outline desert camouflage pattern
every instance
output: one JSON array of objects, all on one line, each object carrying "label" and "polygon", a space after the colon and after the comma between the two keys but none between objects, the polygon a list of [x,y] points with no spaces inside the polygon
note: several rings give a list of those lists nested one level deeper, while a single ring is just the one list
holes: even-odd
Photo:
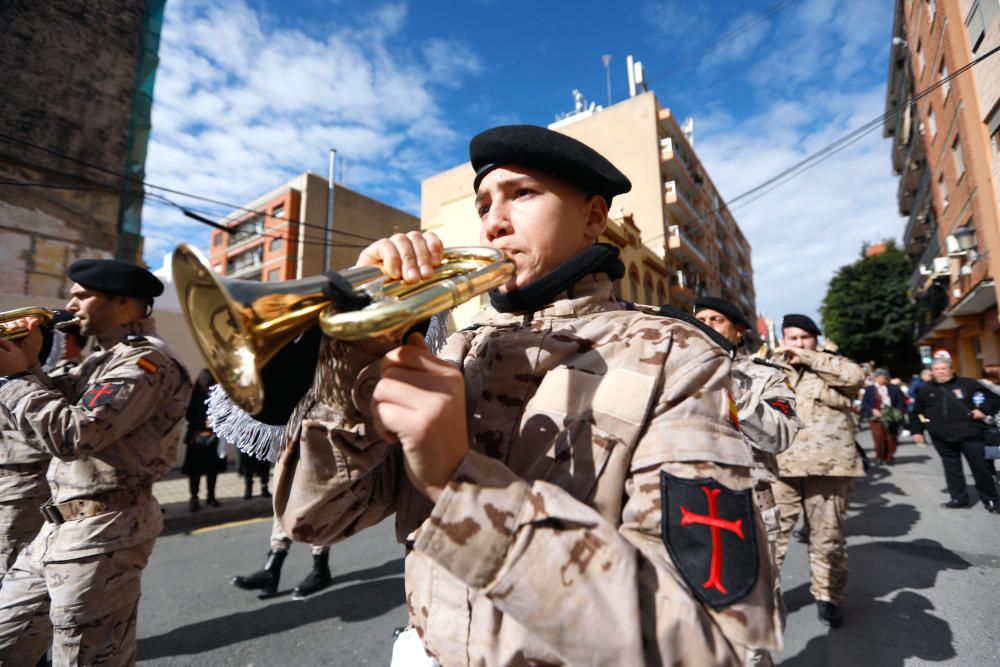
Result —
[{"label": "desert camouflage pattern", "polygon": [[[42,527],[43,519],[38,507],[49,497],[49,487],[45,477],[50,458],[25,444],[22,433],[0,427],[0,501],[0,583],[21,550],[28,545]],[[0,426],[6,423],[0,407]]]},{"label": "desert camouflage pattern", "polygon": [[[191,387],[187,372],[162,341],[155,337],[152,317],[102,333],[97,340],[101,348],[61,377],[49,377],[41,372],[0,386],[0,403],[9,414],[12,429],[21,433],[28,445],[54,458],[47,475],[54,503],[59,504],[117,491],[151,490],[153,482],[163,477],[173,466]],[[162,529],[161,511],[151,493],[142,494],[143,502],[63,524],[55,532],[46,557],[50,561],[79,558],[152,540]],[[121,383],[121,388],[110,402],[92,409],[84,405],[89,388],[106,383]]]},{"label": "desert camouflage pattern", "polygon": [[846,517],[847,497],[852,485],[852,477],[807,477],[783,478],[774,485],[775,497],[778,506],[782,530],[778,540],[776,557],[779,569],[788,550],[790,534],[804,509],[809,528],[809,562],[811,575],[810,591],[816,600],[830,601],[838,605],[843,605],[848,576],[848,565],[843,525]]},{"label": "desert camouflage pattern", "polygon": [[136,626],[141,574],[153,549],[154,539],[118,550],[69,561],[42,563],[46,540],[51,538],[56,526],[46,522],[37,537],[23,552],[3,582],[0,606],[0,665],[34,665],[51,646],[53,665],[119,666],[134,665],[136,661]]},{"label": "desert camouflage pattern", "polygon": [[[288,551],[292,544],[292,540],[285,531],[280,521],[275,517],[272,523],[272,530],[270,538],[270,547],[271,551]],[[312,556],[323,555],[329,551],[329,546],[311,545]]]},{"label": "desert camouflage pattern", "polygon": [[741,352],[734,358],[732,372],[734,396],[736,400],[740,424],[744,439],[751,448],[754,459],[753,473],[755,481],[761,483],[771,483],[778,478],[778,467],[776,455],[789,447],[802,424],[795,414],[786,414],[765,401],[772,400],[785,401],[794,412],[796,404],[796,396],[786,373],[792,371],[790,367],[762,360]]},{"label": "desert camouflage pattern", "polygon": [[851,413],[851,404],[866,377],[861,366],[845,357],[820,350],[797,350],[804,364],[787,372],[796,395],[796,411],[802,424],[790,448],[777,456],[781,478],[822,475],[855,477],[864,475],[862,464],[855,447],[855,428]]},{"label": "desert camouflage pattern", "polygon": [[[410,619],[429,654],[445,665],[542,664],[743,664],[748,646],[778,647],[781,640],[770,569],[762,566],[754,589],[740,601],[717,612],[697,601],[668,554],[661,537],[659,471],[692,478],[711,476],[732,489],[750,489],[752,458],[737,429],[730,391],[730,357],[703,333],[686,323],[632,310],[615,300],[606,275],[582,279],[568,296],[533,314],[502,314],[486,307],[471,328],[450,336],[440,355],[464,370],[471,450],[436,505],[414,489],[406,476],[398,447],[377,438],[367,414],[373,379],[367,366],[375,360],[342,343],[325,340],[314,385],[293,416],[289,440],[276,468],[275,510],[293,539],[327,544],[347,537],[395,512],[397,537],[407,545],[406,598]],[[759,562],[769,560],[763,526],[755,519]]]},{"label": "desert camouflage pattern", "polygon": [[[0,403],[9,416],[10,428],[20,433],[27,445],[53,458],[47,473],[53,500],[67,521],[57,525],[48,522],[17,558],[0,588],[0,665],[33,665],[52,641],[53,658],[57,665],[127,665],[135,662],[135,625],[140,575],[163,524],[160,509],[152,493],[152,484],[172,468],[192,385],[186,371],[155,333],[150,318],[103,333],[98,339],[101,349],[61,376],[50,377],[41,372],[0,386]],[[107,402],[90,407],[92,388],[107,385],[119,387]]]}]

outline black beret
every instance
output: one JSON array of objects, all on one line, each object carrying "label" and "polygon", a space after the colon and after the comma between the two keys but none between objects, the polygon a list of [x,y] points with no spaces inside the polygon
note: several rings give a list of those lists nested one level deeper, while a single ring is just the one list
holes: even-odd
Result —
[{"label": "black beret", "polygon": [[119,260],[99,259],[81,259],[68,266],[67,274],[70,279],[84,287],[104,293],[142,298],[152,298],[160,296],[164,289],[163,283],[150,272],[142,267]]},{"label": "black beret", "polygon": [[782,330],[791,327],[802,329],[816,336],[821,335],[821,331],[815,322],[808,316],[800,314],[788,314],[784,316],[782,323]]},{"label": "black beret", "polygon": [[581,188],[589,195],[600,195],[610,205],[613,196],[631,191],[631,184],[628,178],[609,161],[587,145],[563,134],[539,126],[523,125],[510,125],[492,128],[477,135],[471,140],[469,150],[472,167],[475,171],[474,190],[478,191],[481,180],[491,171],[505,165],[515,165],[535,169],[558,176]]},{"label": "black beret", "polygon": [[697,313],[702,310],[707,309],[713,310],[723,315],[735,324],[742,325],[749,329],[753,328],[750,323],[737,307],[728,301],[717,297],[705,296],[701,296],[695,301],[694,312]]}]

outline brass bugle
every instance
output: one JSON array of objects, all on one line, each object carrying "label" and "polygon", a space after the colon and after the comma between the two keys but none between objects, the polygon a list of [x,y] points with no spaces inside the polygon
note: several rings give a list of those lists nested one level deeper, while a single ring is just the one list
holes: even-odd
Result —
[{"label": "brass bugle", "polygon": [[37,307],[27,307],[0,312],[0,338],[13,341],[28,336],[29,328],[24,326],[13,326],[9,327],[3,326],[5,323],[24,318],[31,317],[37,318],[43,326],[58,330],[78,324],[80,320],[77,316],[70,319],[58,319],[65,317],[66,311]]},{"label": "brass bugle", "polygon": [[[269,283],[221,277],[199,251],[183,243],[174,251],[172,261],[173,278],[187,323],[208,367],[223,390],[238,407],[262,421],[277,423],[296,401],[300,386],[288,390],[289,376],[306,377],[310,383],[315,369],[315,341],[308,337],[317,327],[328,336],[345,340],[401,337],[407,330],[430,317],[509,281],[515,268],[497,249],[472,247],[445,249],[442,263],[430,278],[413,284],[387,278],[379,267],[351,267],[336,274],[354,290],[368,295],[371,305],[347,312],[325,292],[331,281],[325,274],[291,281]],[[313,348],[312,356],[289,353],[305,338],[304,346]]]}]

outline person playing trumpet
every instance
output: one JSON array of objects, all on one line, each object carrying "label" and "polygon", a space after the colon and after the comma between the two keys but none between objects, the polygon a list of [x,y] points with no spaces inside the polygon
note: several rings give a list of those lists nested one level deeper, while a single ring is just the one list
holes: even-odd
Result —
[{"label": "person playing trumpet", "polygon": [[[400,345],[371,340],[357,345],[324,338],[314,382],[293,415],[276,471],[275,511],[293,540],[331,545],[395,513],[396,535],[406,548],[406,596],[411,625],[426,655],[442,664],[742,664],[747,646],[780,646],[766,533],[751,504],[752,459],[740,436],[730,386],[730,357],[695,325],[638,311],[613,296],[612,284],[625,273],[616,248],[598,243],[612,198],[631,189],[628,179],[604,157],[578,141],[538,126],[505,126],[482,132],[470,144],[481,243],[503,251],[516,267],[515,278],[495,292],[472,326],[449,337],[437,356],[413,333]],[[379,240],[361,253],[359,265],[380,265],[388,276],[411,281],[427,277],[442,258],[442,243],[434,234],[414,232]]]},{"label": "person playing trumpet", "polygon": [[163,291],[163,284],[145,269],[115,260],[80,260],[69,267],[67,274],[73,282],[67,309],[79,317],[81,334],[95,337],[99,349],[61,376],[49,377],[36,364],[41,340],[36,319],[11,323],[29,331],[18,343],[0,339],[0,418],[6,431],[19,434],[25,445],[53,458],[47,474],[53,498],[41,508],[46,521],[35,539],[20,553],[0,587],[0,664],[34,665],[51,645],[53,661],[56,665],[133,664],[140,578],[162,526],[161,512],[152,492],[152,483],[165,475],[173,465],[191,385],[186,369],[157,335],[151,313],[153,299]]}]

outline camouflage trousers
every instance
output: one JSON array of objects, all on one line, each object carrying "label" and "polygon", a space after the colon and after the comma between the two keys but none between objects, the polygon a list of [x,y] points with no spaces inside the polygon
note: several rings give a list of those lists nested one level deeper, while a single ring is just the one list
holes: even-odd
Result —
[{"label": "camouflage trousers", "polygon": [[789,545],[790,535],[803,510],[809,529],[809,545],[808,549],[811,578],[810,591],[816,600],[830,601],[839,606],[843,603],[848,574],[844,521],[846,513],[847,497],[853,481],[849,477],[814,476],[782,478],[773,485],[774,493],[780,516],[781,530],[776,547],[776,565],[780,569]]},{"label": "camouflage trousers", "polygon": [[[271,551],[288,551],[292,543],[291,538],[286,534],[276,516],[273,521],[270,541]],[[329,546],[323,546],[311,545],[312,555],[322,555],[328,552],[330,548]]]},{"label": "camouflage trousers", "polygon": [[[768,566],[774,570],[774,591],[775,605],[779,612],[782,628],[784,629],[786,612],[781,592],[780,579],[780,571],[776,564],[776,549],[777,539],[780,533],[780,513],[775,501],[770,484],[763,483],[757,485],[753,493],[754,503],[762,519],[767,532],[769,546],[770,560]],[[769,667],[774,664],[770,652],[765,649],[750,647],[747,651],[746,665],[758,667]]]},{"label": "camouflage trousers", "polygon": [[36,536],[45,520],[39,510],[40,499],[20,499],[7,502],[0,502],[0,583],[13,564],[18,555]]},{"label": "camouflage trousers", "polygon": [[21,552],[0,588],[0,666],[33,666],[51,645],[54,667],[85,665],[133,665],[136,661],[136,626],[141,574],[153,549],[155,540],[112,552],[89,556],[75,560],[43,563],[41,559],[53,524],[46,524],[36,538]]}]

